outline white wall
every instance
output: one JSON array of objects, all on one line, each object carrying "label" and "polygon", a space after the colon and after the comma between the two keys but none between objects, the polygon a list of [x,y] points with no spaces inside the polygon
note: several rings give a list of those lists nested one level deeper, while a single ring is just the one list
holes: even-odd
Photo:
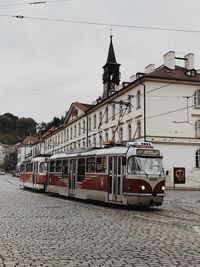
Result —
[{"label": "white wall", "polygon": [[187,145],[181,144],[183,145],[173,144],[155,144],[155,148],[159,149],[163,154],[163,166],[165,170],[165,171],[169,171],[169,174],[166,179],[166,183],[167,187],[174,187],[173,168],[176,167],[181,167],[185,168],[186,173],[185,184],[176,184],[175,187],[196,187],[200,188],[200,168],[196,168],[195,165],[195,154],[198,149],[200,149],[200,146],[191,145]]}]

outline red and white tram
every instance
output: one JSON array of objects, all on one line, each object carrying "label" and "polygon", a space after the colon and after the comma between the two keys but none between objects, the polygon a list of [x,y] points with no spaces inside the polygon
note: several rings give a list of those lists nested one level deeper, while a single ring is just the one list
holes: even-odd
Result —
[{"label": "red and white tram", "polygon": [[145,142],[143,143],[128,143],[127,146],[119,146],[94,149],[90,148],[83,150],[78,150],[54,155],[48,158],[48,165],[46,187],[46,192],[56,193],[60,195],[83,199],[95,200],[99,201],[108,202],[126,205],[157,206],[162,204],[165,193],[165,176],[162,164],[162,156],[159,150],[154,149],[151,143]]},{"label": "red and white tram", "polygon": [[20,187],[26,188],[30,188],[36,190],[44,190],[44,188],[46,183],[47,163],[47,157],[41,157],[43,156],[25,160],[22,164],[20,170]]}]

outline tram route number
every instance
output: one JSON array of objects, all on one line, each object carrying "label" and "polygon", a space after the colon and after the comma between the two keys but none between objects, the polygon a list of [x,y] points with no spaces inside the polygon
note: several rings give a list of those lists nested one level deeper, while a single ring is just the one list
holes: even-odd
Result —
[{"label": "tram route number", "polygon": [[157,181],[158,179],[158,177],[150,177],[149,180],[152,181]]}]

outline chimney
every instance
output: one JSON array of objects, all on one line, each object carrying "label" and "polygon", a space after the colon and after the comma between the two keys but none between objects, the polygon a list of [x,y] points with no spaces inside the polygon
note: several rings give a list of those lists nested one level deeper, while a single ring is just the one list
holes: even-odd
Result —
[{"label": "chimney", "polygon": [[183,58],[187,59],[185,61],[185,68],[188,70],[194,69],[194,54],[192,53],[190,53],[184,56],[186,57]]},{"label": "chimney", "polygon": [[174,51],[170,51],[164,55],[164,66],[168,67],[170,69],[175,69],[175,53]]},{"label": "chimney", "polygon": [[145,67],[145,73],[148,74],[154,71],[155,69],[155,64],[149,64],[149,65]]}]

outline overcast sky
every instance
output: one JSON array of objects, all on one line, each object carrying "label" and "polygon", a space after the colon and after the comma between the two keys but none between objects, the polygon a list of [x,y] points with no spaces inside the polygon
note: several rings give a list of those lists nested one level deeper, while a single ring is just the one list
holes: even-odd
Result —
[{"label": "overcast sky", "polygon": [[[103,26],[50,21],[44,19],[51,19],[81,21],[103,23],[180,29],[200,31],[200,18],[199,14],[200,6],[199,0],[164,0],[71,0],[65,1],[55,0],[51,3],[41,4],[29,4],[37,0],[0,0],[0,110],[0,114],[9,112],[20,117],[32,117],[38,122],[48,122],[55,116],[59,117],[65,114],[72,102],[77,101],[85,103],[90,103],[102,95],[102,67],[106,62],[109,44],[110,26]],[[200,69],[200,33],[177,32],[117,27],[113,26],[112,30],[115,53],[117,61],[121,64],[121,82],[129,80],[131,75],[143,71],[148,64],[153,63],[158,66],[163,64],[163,55],[170,50],[175,51],[179,57],[190,52],[195,54],[195,67]],[[12,16],[21,15],[33,18],[17,19]],[[41,18],[45,20],[38,20],[34,18]]]}]

